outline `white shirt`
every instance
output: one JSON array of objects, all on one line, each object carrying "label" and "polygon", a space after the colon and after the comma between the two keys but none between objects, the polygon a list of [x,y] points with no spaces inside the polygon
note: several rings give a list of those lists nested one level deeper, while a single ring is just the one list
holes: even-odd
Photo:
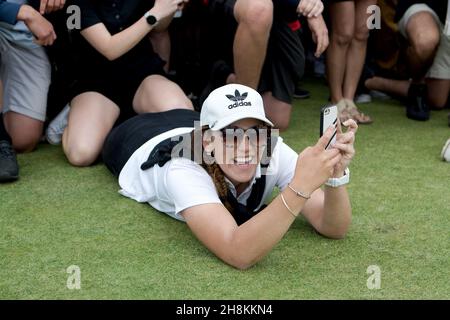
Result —
[{"label": "white shirt", "polygon": [[[193,128],[178,128],[164,133],[151,139],[134,152],[123,168],[119,176],[120,194],[140,202],[146,202],[159,211],[163,212],[176,219],[184,221],[184,218],[179,214],[185,209],[202,204],[221,203],[212,179],[206,171],[198,164],[188,159],[182,158],[176,158],[169,161],[161,168],[157,165],[147,170],[140,170],[141,165],[147,160],[150,153],[157,144],[166,139],[174,136],[191,132]],[[267,171],[265,188],[261,203],[259,204],[258,209],[269,200],[275,187],[283,190],[293,178],[297,162],[298,154],[283,142],[283,138],[279,137]],[[237,198],[238,202],[245,205],[251,193],[255,180],[261,176],[261,167],[258,166],[255,176],[247,188]],[[232,183],[225,178],[228,185],[233,195],[236,196],[236,191]]]}]

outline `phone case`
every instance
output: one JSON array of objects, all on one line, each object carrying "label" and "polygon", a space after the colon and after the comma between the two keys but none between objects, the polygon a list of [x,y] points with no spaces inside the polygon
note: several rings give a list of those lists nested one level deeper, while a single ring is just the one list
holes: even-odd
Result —
[{"label": "phone case", "polygon": [[[338,113],[337,106],[333,105],[334,106],[329,106],[322,108],[321,112],[320,131],[320,136],[322,136],[327,129],[332,125],[336,125],[337,123],[337,119]],[[334,134],[330,140],[327,144],[326,149],[328,149],[330,145],[333,145],[336,141],[337,128],[335,128]]]}]

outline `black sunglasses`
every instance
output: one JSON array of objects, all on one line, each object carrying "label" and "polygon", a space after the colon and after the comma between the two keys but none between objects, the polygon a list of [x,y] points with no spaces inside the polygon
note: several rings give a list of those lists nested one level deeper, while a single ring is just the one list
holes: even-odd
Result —
[{"label": "black sunglasses", "polygon": [[233,146],[237,145],[238,141],[242,141],[243,136],[248,137],[250,144],[254,145],[258,145],[262,142],[266,143],[269,138],[270,138],[271,134],[271,128],[266,126],[261,125],[258,125],[245,129],[237,127],[226,127],[220,130],[222,135],[222,139],[224,143],[233,143]]}]

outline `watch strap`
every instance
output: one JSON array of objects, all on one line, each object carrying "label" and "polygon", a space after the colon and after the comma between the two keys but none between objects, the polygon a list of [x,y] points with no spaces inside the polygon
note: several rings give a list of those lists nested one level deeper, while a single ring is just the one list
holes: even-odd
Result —
[{"label": "watch strap", "polygon": [[343,185],[348,184],[350,180],[350,171],[347,167],[347,169],[345,169],[344,174],[342,177],[338,178],[331,178],[324,184],[330,187],[336,188]]}]

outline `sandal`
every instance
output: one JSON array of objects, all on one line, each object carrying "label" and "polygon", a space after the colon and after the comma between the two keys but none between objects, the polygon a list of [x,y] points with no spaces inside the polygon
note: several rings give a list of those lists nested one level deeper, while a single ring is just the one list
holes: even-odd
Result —
[{"label": "sandal", "polygon": [[352,116],[349,111],[346,104],[344,99],[341,99],[336,105],[338,109],[338,114],[340,122],[342,123],[350,119],[352,119]]},{"label": "sandal", "polygon": [[373,121],[369,115],[365,115],[365,114],[359,111],[357,107],[353,101],[348,99],[344,99],[346,103],[347,109],[352,119],[356,121],[359,124],[369,124],[373,123]]}]

